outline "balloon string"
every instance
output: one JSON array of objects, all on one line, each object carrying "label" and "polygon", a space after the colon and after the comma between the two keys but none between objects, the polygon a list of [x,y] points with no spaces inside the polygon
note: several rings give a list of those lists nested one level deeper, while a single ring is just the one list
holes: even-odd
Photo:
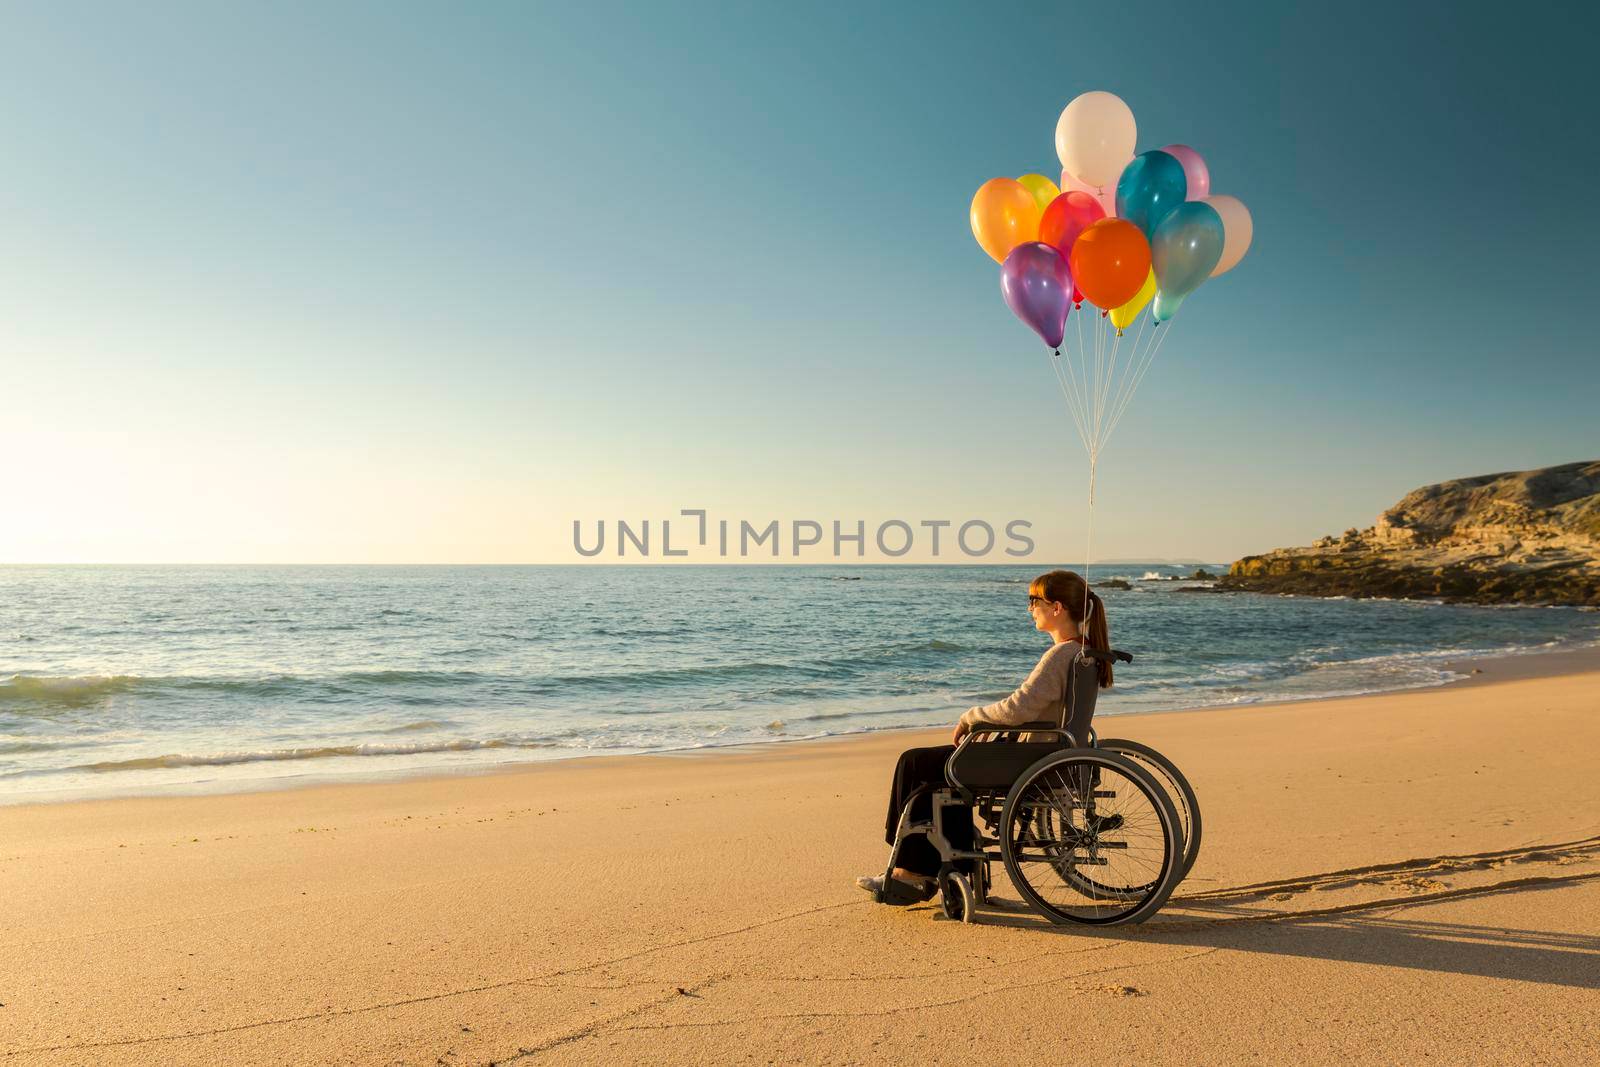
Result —
[{"label": "balloon string", "polygon": [[1118,392],[1111,402],[1112,415],[1108,432],[1108,437],[1115,427],[1131,398],[1132,390],[1147,362],[1152,350],[1159,344],[1159,340],[1166,332],[1155,328],[1146,340],[1143,352],[1137,353],[1135,359],[1131,360],[1126,373],[1120,383]]},{"label": "balloon string", "polygon": [[[1059,360],[1053,365],[1059,381],[1063,383],[1064,395],[1068,395],[1069,400],[1080,435],[1088,448],[1087,410],[1085,400],[1080,391],[1072,368],[1070,343],[1065,343],[1062,347],[1067,351],[1066,367],[1062,367]],[[1064,343],[1068,339],[1064,335]]]},{"label": "balloon string", "polygon": [[[1118,409],[1128,386],[1146,349],[1142,351],[1139,346],[1139,342],[1142,338],[1142,331],[1136,340],[1132,355],[1129,360],[1121,377],[1118,381],[1108,406],[1114,412]],[[1143,324],[1141,319],[1141,329]]]},{"label": "balloon string", "polygon": [[[1107,373],[1100,385],[1100,389],[1095,401],[1097,409],[1103,413],[1106,409],[1106,399],[1110,384],[1116,377],[1120,347],[1121,336],[1118,332],[1110,342],[1111,349],[1107,366]],[[1097,440],[1097,448],[1104,443],[1103,438]]]},{"label": "balloon string", "polygon": [[[1086,361],[1083,358],[1085,351],[1085,345],[1083,331],[1083,318],[1080,305],[1077,323],[1077,327],[1079,359],[1080,365]],[[1088,448],[1092,452],[1092,443]]]},{"label": "balloon string", "polygon": [[1055,374],[1063,396],[1080,438],[1087,450],[1089,445],[1083,422],[1078,413],[1077,406],[1068,391],[1067,381],[1063,375],[1059,365],[1059,350],[1046,357]]},{"label": "balloon string", "polygon": [[[1094,320],[1094,381],[1092,398],[1099,396],[1099,385],[1106,376],[1106,359],[1103,354],[1106,350],[1106,318],[1099,315]],[[1097,402],[1094,406],[1094,440],[1098,452],[1099,438],[1099,427],[1101,427],[1101,411]]]},{"label": "balloon string", "polygon": [[1080,413],[1084,426],[1084,435],[1087,443],[1086,448],[1091,450],[1094,446],[1091,424],[1091,409],[1087,360],[1087,350],[1082,341],[1082,333],[1079,329],[1080,343],[1076,353],[1076,364],[1071,367],[1073,374],[1072,378],[1077,391]]},{"label": "balloon string", "polygon": [[1166,338],[1172,332],[1173,326],[1169,321],[1165,329],[1154,331],[1152,335],[1152,344],[1148,347],[1146,357],[1137,370],[1137,374],[1131,382],[1128,390],[1116,412],[1117,422],[1123,416],[1130,405],[1134,396],[1153,363]]},{"label": "balloon string", "polygon": [[1104,348],[1105,324],[1107,319],[1100,318],[1096,331],[1096,377],[1093,397],[1095,437],[1097,450],[1100,437],[1100,431],[1103,421],[1103,409],[1099,398],[1106,376],[1106,366],[1103,353]]},{"label": "balloon string", "polygon": [[1173,331],[1170,322],[1166,330],[1160,332],[1160,336],[1141,369],[1137,378],[1134,382],[1121,408],[1115,413],[1111,426],[1112,433],[1120,421],[1149,368],[1153,363],[1165,339]]},{"label": "balloon string", "polygon": [[[1164,336],[1164,332],[1153,326],[1151,336],[1145,340],[1145,347],[1141,352],[1136,344],[1134,357],[1130,361],[1126,372],[1111,403],[1112,413],[1118,413],[1124,410],[1130,397],[1129,390],[1138,375],[1139,370],[1144,366],[1144,362],[1157,342],[1159,336]],[[1142,318],[1140,337],[1143,337],[1144,320]]]},{"label": "balloon string", "polygon": [[1140,343],[1143,339],[1145,328],[1151,316],[1141,315],[1139,319],[1139,328],[1132,346],[1130,358],[1124,366],[1123,377],[1118,383],[1111,405],[1113,411],[1117,410],[1117,401],[1121,400],[1123,388],[1131,377],[1140,351]]},{"label": "balloon string", "polygon": [[1093,521],[1094,517],[1097,459],[1096,453],[1091,452],[1088,497],[1088,506],[1084,574],[1085,596],[1079,624],[1080,632],[1080,649],[1087,647],[1087,635],[1090,616],[1089,583],[1092,558]]}]

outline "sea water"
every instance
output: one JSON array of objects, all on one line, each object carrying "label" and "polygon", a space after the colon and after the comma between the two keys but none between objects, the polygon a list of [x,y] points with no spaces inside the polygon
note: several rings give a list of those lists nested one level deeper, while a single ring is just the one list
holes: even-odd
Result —
[{"label": "sea water", "polygon": [[[1032,628],[1026,583],[1045,567],[1031,566],[642,566],[0,567],[0,803],[88,796],[254,787],[280,780],[363,777],[585,755],[651,752],[770,742],[950,723],[966,707],[1003,697],[1026,675],[1050,640]],[[1501,609],[1419,602],[1294,598],[1209,592],[1207,583],[1176,580],[1193,566],[1105,564],[1090,572],[1095,582],[1122,578],[1131,589],[1102,588],[1114,645],[1134,653],[1096,714],[1232,705],[1432,686],[1453,679],[1446,662],[1473,654],[1521,652],[1600,643],[1600,613],[1554,608]]]}]

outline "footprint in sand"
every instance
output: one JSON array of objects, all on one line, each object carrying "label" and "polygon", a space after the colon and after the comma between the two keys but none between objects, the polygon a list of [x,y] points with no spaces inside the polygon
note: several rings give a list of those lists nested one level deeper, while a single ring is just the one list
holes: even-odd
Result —
[{"label": "footprint in sand", "polygon": [[1411,877],[1393,879],[1392,885],[1418,893],[1444,889],[1448,887],[1447,883],[1427,877]]}]

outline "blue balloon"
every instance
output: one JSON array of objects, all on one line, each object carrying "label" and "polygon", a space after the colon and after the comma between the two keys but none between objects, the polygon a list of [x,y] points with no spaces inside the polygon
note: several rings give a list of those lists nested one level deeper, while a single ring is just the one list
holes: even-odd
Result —
[{"label": "blue balloon", "polygon": [[1221,257],[1225,239],[1224,225],[1216,210],[1204,201],[1188,201],[1172,209],[1161,222],[1151,240],[1152,266],[1157,282],[1157,291],[1153,308],[1153,319],[1158,323],[1173,317],[1184,298],[1200,286],[1211,274]]},{"label": "blue balloon", "polygon": [[1116,195],[1117,215],[1134,223],[1150,240],[1166,215],[1187,200],[1187,178],[1181,162],[1168,152],[1156,150],[1137,155],[1125,168],[1117,184]]}]

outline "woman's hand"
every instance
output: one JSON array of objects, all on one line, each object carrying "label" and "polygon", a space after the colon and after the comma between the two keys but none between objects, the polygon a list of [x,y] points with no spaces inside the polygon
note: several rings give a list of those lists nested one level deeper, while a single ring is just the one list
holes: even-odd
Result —
[{"label": "woman's hand", "polygon": [[970,726],[964,722],[959,721],[954,728],[952,739],[952,744],[956,745],[960,745],[964,737],[970,733]]}]

